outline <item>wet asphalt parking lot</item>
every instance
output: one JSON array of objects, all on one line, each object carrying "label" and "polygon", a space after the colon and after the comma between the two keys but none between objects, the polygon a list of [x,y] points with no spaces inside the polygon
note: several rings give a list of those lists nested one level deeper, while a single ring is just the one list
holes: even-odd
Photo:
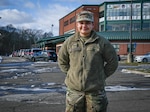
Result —
[{"label": "wet asphalt parking lot", "polygon": [[[57,62],[30,62],[25,60],[21,58],[4,58],[5,63],[0,63],[0,112],[38,112],[42,111],[47,112],[64,112],[65,104],[65,90],[66,88],[64,83],[65,75],[60,70],[58,66]],[[150,78],[142,74],[122,72],[127,68],[131,66],[125,66],[120,64],[115,74],[110,77],[106,80],[106,89],[109,102],[108,112],[149,112],[150,110],[149,103],[150,105]],[[138,66],[139,68],[144,67],[149,67],[147,66]]]}]

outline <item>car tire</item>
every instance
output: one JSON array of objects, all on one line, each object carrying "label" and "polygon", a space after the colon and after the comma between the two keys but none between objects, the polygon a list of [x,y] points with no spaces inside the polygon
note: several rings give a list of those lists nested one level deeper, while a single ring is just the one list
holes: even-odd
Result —
[{"label": "car tire", "polygon": [[52,60],[55,62],[57,62],[57,60]]},{"label": "car tire", "polygon": [[147,60],[149,59],[145,58],[141,61],[144,62],[145,62],[145,63],[149,61]]},{"label": "car tire", "polygon": [[31,61],[35,62],[37,60],[34,58],[32,58]]},{"label": "car tire", "polygon": [[50,60],[47,58],[43,59],[47,62]]}]

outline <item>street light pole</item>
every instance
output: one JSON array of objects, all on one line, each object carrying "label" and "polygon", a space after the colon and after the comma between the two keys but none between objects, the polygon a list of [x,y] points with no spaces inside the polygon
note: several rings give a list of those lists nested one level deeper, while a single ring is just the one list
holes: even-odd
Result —
[{"label": "street light pole", "polygon": [[130,15],[130,44],[129,49],[128,60],[127,58],[128,63],[132,63],[133,61],[132,47],[132,0],[131,0],[131,4]]},{"label": "street light pole", "polygon": [[[1,32],[0,34],[0,38],[2,36]],[[2,18],[1,16],[0,19]]]},{"label": "street light pole", "polygon": [[53,27],[54,25],[52,23],[51,28],[51,32],[53,35]]}]

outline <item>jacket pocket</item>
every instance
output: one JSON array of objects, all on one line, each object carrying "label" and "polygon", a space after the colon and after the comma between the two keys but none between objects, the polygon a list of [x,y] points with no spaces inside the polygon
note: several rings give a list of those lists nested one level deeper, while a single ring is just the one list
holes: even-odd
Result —
[{"label": "jacket pocket", "polygon": [[96,67],[100,65],[99,64],[103,63],[101,62],[102,60],[101,56],[102,58],[102,56],[100,52],[100,48],[96,46],[90,46],[88,47],[87,47],[86,51],[87,55],[86,53],[85,64],[85,69],[88,70],[95,70],[98,68]]}]

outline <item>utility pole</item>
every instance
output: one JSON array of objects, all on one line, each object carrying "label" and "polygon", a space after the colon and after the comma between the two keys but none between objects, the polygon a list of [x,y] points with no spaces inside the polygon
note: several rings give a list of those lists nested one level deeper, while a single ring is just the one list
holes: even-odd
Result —
[{"label": "utility pole", "polygon": [[[0,35],[1,37],[1,32]],[[1,20],[1,16],[0,18]]]},{"label": "utility pole", "polygon": [[51,28],[51,32],[53,35],[53,27],[54,25],[52,23]]},{"label": "utility pole", "polygon": [[130,15],[130,40],[129,53],[127,59],[127,61],[128,63],[132,63],[133,61],[132,47],[132,0],[131,0],[131,4]]}]

